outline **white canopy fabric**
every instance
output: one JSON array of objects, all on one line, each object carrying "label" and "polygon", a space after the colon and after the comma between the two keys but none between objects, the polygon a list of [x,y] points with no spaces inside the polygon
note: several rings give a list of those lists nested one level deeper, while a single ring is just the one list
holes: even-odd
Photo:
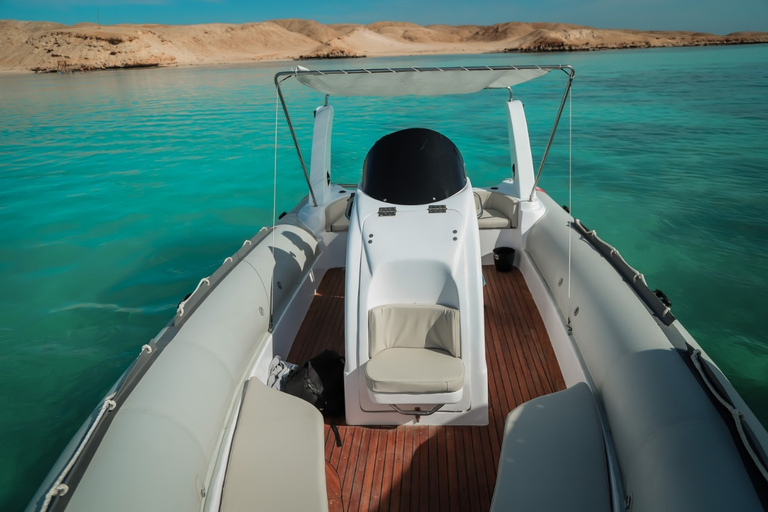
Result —
[{"label": "white canopy fabric", "polygon": [[534,67],[508,69],[478,68],[450,69],[426,68],[361,70],[347,71],[310,72],[302,73],[305,69],[300,68],[295,76],[301,83],[322,93],[334,96],[395,96],[408,95],[431,96],[472,93],[488,88],[493,89],[510,87],[542,76],[556,68]]}]

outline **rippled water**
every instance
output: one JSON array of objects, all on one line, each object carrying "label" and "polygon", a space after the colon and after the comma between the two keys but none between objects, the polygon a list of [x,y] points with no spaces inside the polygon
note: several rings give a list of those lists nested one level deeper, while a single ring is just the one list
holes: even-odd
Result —
[{"label": "rippled water", "polygon": [[[290,63],[245,67],[134,70],[73,75],[0,75],[0,283],[5,291],[0,299],[0,510],[21,510],[76,429],[141,348],[172,316],[176,303],[271,217],[275,99],[272,75]],[[498,55],[314,62],[314,67],[526,63],[572,63],[576,68],[572,121],[574,214],[620,249],[625,258],[671,297],[676,315],[720,365],[764,423],[768,423],[768,343],[760,322],[768,297],[768,95],[768,45],[734,47],[648,50],[552,55]],[[504,109],[505,91],[420,102],[413,99],[335,99],[334,181],[357,182],[363,157],[375,140],[394,129],[420,125],[440,130],[458,144],[475,185],[491,185],[504,177],[509,163]],[[558,75],[514,89],[526,105],[536,161],[541,157],[564,81]],[[278,212],[289,209],[306,190],[284,122],[279,124]],[[560,202],[567,202],[569,119],[565,117],[542,180],[543,187]],[[312,110],[323,97],[288,86],[289,105],[305,150],[309,150]]]}]

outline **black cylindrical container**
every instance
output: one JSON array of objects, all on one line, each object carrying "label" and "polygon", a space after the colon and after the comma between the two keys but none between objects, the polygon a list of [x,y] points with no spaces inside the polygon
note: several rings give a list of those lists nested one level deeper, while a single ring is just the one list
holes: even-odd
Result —
[{"label": "black cylindrical container", "polygon": [[515,249],[508,247],[498,247],[493,250],[495,267],[498,272],[510,272],[513,268],[515,253]]}]

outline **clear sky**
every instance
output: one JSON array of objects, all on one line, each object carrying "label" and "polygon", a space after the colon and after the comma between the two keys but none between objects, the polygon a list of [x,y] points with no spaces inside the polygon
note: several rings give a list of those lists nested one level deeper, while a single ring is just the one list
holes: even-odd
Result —
[{"label": "clear sky", "polygon": [[687,30],[724,34],[737,31],[768,31],[768,0],[481,0],[469,1],[447,0],[359,0],[348,2],[337,0],[71,0],[0,0],[0,18],[33,21],[51,21],[69,24],[86,21],[106,24],[137,23],[187,24],[220,22],[227,23],[241,23],[283,18],[311,19],[324,23],[369,23],[377,21],[406,21],[421,24],[473,24],[486,25],[509,21],[572,23],[600,28],[623,28],[646,30]]}]

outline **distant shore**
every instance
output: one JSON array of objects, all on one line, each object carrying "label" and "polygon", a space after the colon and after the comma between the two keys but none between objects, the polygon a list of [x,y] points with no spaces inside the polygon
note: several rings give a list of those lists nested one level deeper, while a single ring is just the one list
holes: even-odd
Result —
[{"label": "distant shore", "polygon": [[172,25],[123,25],[103,26],[90,23],[82,23],[70,26],[55,23],[0,20],[0,72],[65,72],[143,67],[235,64],[263,61],[442,54],[473,54],[511,52],[588,51],[614,49],[723,45],[768,43],[768,32],[741,32],[725,35],[689,32],[600,29],[569,24],[508,22],[489,26],[469,25],[456,26],[440,25],[423,26],[405,22],[380,22],[367,25],[351,24],[322,24],[311,20],[283,19],[264,22],[233,25],[228,24]]}]

